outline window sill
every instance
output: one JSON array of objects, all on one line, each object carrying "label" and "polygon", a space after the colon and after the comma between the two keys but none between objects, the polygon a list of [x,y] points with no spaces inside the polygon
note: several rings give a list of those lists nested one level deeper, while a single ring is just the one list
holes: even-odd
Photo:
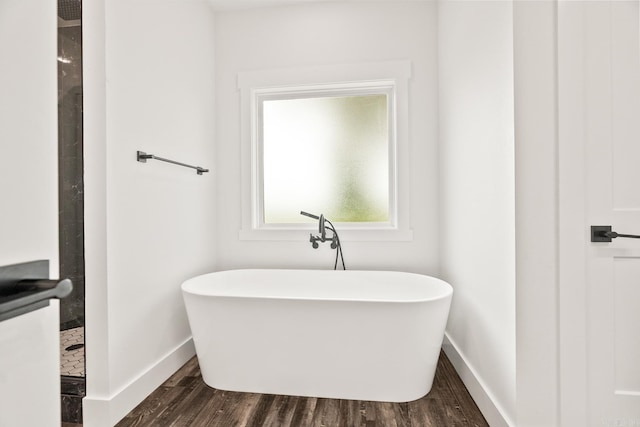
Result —
[{"label": "window sill", "polygon": [[[336,226],[341,242],[356,241],[413,241],[413,231],[409,229],[408,230],[388,229],[341,229]],[[308,241],[310,232],[315,235],[319,233],[316,227],[307,229],[252,229],[239,231],[239,240],[244,241]],[[331,236],[331,232],[327,232],[328,236]]]}]

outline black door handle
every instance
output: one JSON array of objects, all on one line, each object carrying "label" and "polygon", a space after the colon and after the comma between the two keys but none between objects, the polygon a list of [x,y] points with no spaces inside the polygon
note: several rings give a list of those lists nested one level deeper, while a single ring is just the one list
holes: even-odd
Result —
[{"label": "black door handle", "polygon": [[611,242],[615,238],[619,237],[628,238],[635,238],[640,239],[640,235],[623,234],[612,231],[612,226],[591,226],[591,242]]}]

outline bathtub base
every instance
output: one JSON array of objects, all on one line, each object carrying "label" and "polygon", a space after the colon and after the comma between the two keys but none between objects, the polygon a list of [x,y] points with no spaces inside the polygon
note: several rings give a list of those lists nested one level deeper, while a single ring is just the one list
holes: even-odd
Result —
[{"label": "bathtub base", "polygon": [[[209,320],[204,332],[194,331],[194,339],[204,381],[213,388],[232,391],[342,399],[393,402],[406,402],[421,398],[430,391],[440,351],[443,322],[431,332],[426,331],[424,325],[435,326],[437,314],[432,304],[427,311],[418,306],[378,304],[372,303],[365,307],[360,303],[332,302],[330,309],[320,301],[297,301],[294,306],[287,301],[270,300],[238,301],[222,299],[216,302],[208,301]],[[261,319],[258,323],[247,319]]]}]

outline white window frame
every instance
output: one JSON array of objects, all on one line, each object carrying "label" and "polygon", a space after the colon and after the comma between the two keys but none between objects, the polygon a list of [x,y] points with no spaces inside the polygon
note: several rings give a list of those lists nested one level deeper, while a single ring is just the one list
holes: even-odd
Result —
[{"label": "white window frame", "polygon": [[241,122],[242,228],[239,234],[240,240],[298,240],[307,238],[310,231],[317,230],[317,223],[264,224],[262,169],[261,124],[261,101],[268,99],[283,99],[287,97],[306,96],[354,96],[370,94],[388,94],[389,158],[389,222],[334,222],[342,241],[357,241],[412,240],[412,232],[409,228],[408,219],[409,208],[408,173],[409,162],[408,151],[408,83],[412,66],[409,61],[394,61],[390,62],[257,71],[238,73],[238,83],[241,99]]}]

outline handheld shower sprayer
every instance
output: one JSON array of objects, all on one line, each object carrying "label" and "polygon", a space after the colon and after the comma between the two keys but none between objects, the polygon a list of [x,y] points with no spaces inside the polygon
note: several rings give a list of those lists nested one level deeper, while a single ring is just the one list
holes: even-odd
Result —
[{"label": "handheld shower sprayer", "polygon": [[318,216],[310,213],[304,212],[306,211],[301,211],[300,214],[311,218],[314,219],[318,220],[321,218]]},{"label": "handheld shower sprayer", "polygon": [[321,240],[324,242],[326,239],[325,220],[324,216],[325,215],[321,214],[319,220],[319,232],[321,236]]},{"label": "handheld shower sprayer", "polygon": [[321,241],[324,242],[326,239],[326,231],[325,222],[327,222],[323,214],[320,214],[320,216],[302,211],[301,210],[300,214],[314,219],[318,220],[318,233],[319,231],[321,237]]}]

